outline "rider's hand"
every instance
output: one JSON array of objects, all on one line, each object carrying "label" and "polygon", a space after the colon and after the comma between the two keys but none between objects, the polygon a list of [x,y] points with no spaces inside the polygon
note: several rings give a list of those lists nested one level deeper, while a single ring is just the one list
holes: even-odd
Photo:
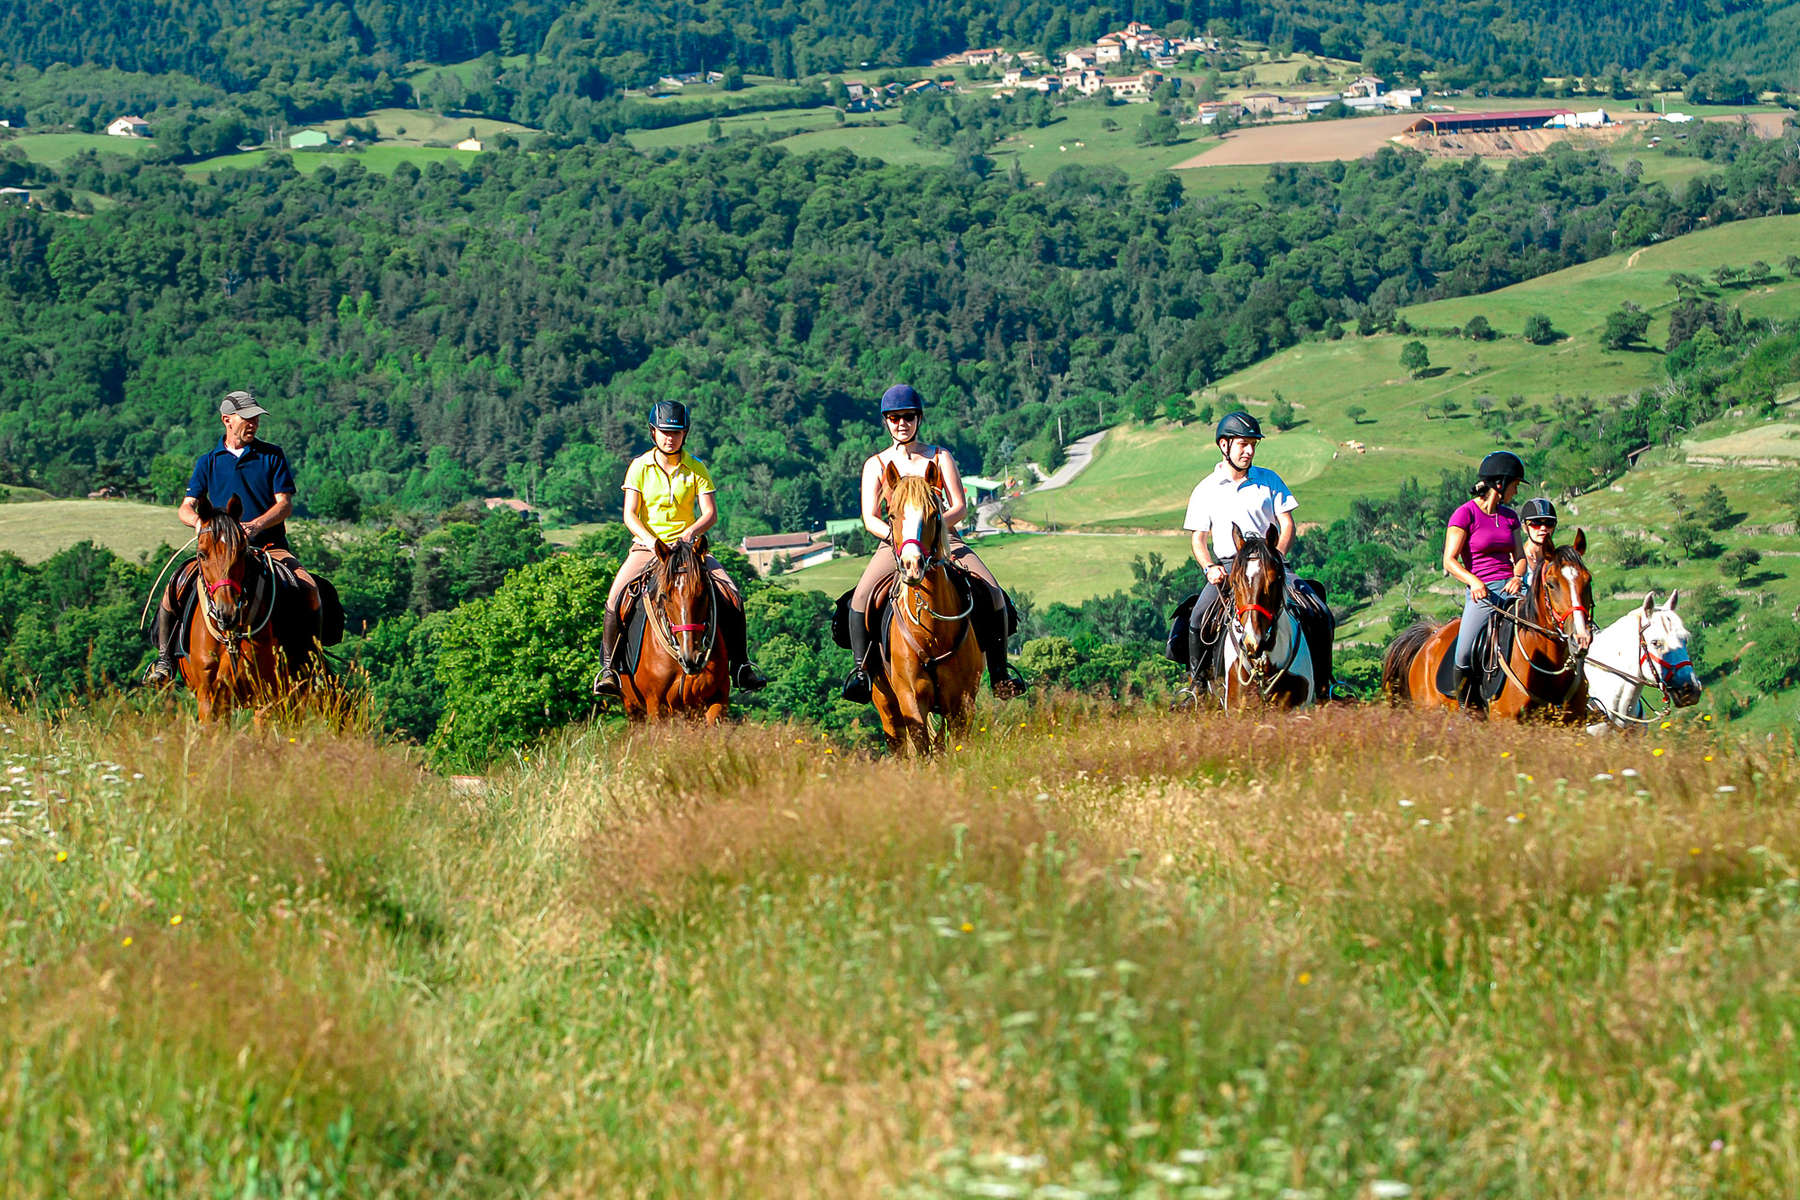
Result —
[{"label": "rider's hand", "polygon": [[1204,568],[1204,573],[1207,580],[1214,585],[1222,585],[1227,576],[1227,570],[1220,564],[1215,563]]},{"label": "rider's hand", "polygon": [[1517,577],[1513,577],[1504,584],[1502,590],[1508,595],[1517,595],[1521,591],[1523,580]]},{"label": "rider's hand", "polygon": [[1490,593],[1486,583],[1479,580],[1471,586],[1470,591],[1472,598],[1478,601],[1489,599]]}]

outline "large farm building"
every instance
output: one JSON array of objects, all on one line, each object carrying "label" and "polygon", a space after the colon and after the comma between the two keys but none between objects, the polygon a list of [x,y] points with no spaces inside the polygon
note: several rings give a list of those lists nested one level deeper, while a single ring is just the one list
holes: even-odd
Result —
[{"label": "large farm building", "polygon": [[1443,134],[1541,129],[1549,127],[1557,118],[1567,118],[1575,115],[1568,109],[1543,109],[1490,112],[1444,113],[1424,115],[1406,128],[1406,132],[1420,134]]}]

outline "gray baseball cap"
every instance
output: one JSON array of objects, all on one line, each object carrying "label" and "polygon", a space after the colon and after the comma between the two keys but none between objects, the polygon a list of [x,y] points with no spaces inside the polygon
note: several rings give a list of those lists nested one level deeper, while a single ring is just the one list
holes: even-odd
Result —
[{"label": "gray baseball cap", "polygon": [[267,410],[260,405],[252,393],[246,390],[238,390],[228,393],[222,401],[219,409],[221,416],[234,415],[247,419],[267,414]]}]

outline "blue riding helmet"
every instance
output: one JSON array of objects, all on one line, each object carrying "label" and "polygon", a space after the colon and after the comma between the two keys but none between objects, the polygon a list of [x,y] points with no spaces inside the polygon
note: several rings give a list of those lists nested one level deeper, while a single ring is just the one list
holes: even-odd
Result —
[{"label": "blue riding helmet", "polygon": [[656,402],[651,406],[649,413],[649,424],[655,429],[663,431],[686,431],[689,427],[689,419],[687,409],[680,402],[664,400]]},{"label": "blue riding helmet", "polygon": [[1524,480],[1525,468],[1520,458],[1511,452],[1502,450],[1493,452],[1485,456],[1478,467],[1478,477],[1483,479]]},{"label": "blue riding helmet", "polygon": [[880,404],[881,415],[898,412],[918,412],[922,414],[923,404],[922,399],[916,390],[909,384],[900,383],[892,385],[883,393]]}]

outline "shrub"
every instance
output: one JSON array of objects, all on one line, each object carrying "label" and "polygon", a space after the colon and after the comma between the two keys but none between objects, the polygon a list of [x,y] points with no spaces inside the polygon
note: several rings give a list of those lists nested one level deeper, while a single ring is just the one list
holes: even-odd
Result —
[{"label": "shrub", "polygon": [[1527,319],[1524,327],[1523,335],[1527,341],[1537,345],[1547,345],[1557,340],[1557,335],[1548,316],[1541,314],[1534,314]]}]

